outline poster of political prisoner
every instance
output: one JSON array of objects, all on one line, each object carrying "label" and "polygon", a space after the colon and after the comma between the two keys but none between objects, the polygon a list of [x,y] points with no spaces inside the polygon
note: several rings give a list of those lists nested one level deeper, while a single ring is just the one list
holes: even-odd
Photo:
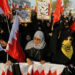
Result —
[{"label": "poster of political prisoner", "polygon": [[[31,22],[31,9],[29,8],[28,9],[25,9],[23,8],[22,10],[21,8],[16,8],[16,9],[14,9],[16,12],[18,16],[20,21],[20,23],[30,23]],[[13,22],[14,20],[11,21]],[[13,18],[14,19],[14,18]]]},{"label": "poster of political prisoner", "polygon": [[11,9],[16,8],[31,8],[31,1],[29,0],[8,0],[9,5]]},{"label": "poster of political prisoner", "polygon": [[46,20],[50,20],[51,8],[51,0],[36,0],[36,4],[37,12],[37,18],[39,19]]}]

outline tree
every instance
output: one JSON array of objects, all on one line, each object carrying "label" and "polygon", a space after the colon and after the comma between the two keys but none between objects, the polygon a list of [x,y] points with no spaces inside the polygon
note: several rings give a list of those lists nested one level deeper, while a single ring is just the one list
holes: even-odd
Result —
[{"label": "tree", "polygon": [[[64,9],[71,6],[72,3],[71,0],[64,0]],[[55,10],[56,5],[57,1],[58,0],[54,1],[53,0],[51,7],[52,5],[52,9]]]},{"label": "tree", "polygon": [[54,10],[56,6],[57,1],[53,1],[51,6],[52,8],[52,10]]},{"label": "tree", "polygon": [[66,7],[71,6],[72,3],[71,0],[64,0],[64,8],[68,8]]}]

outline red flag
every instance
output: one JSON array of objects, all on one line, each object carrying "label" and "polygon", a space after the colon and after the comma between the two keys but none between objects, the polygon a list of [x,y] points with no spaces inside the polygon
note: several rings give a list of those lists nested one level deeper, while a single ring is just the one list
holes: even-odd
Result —
[{"label": "red flag", "polygon": [[61,9],[61,14],[65,13],[64,12],[64,0],[62,0]]},{"label": "red flag", "polygon": [[71,31],[72,33],[75,32],[75,22],[71,25],[70,29],[71,27]]},{"label": "red flag", "polygon": [[11,16],[10,13],[11,13],[10,10],[8,3],[8,1],[6,0],[0,0],[0,6],[6,15],[9,17]]},{"label": "red flag", "polygon": [[19,20],[18,16],[15,16],[15,21],[14,21],[12,29],[10,35],[8,43],[5,51],[12,57],[18,61],[21,62],[25,62],[25,55],[21,46],[18,40],[18,36],[19,24]]},{"label": "red flag", "polygon": [[61,11],[60,13],[61,7],[61,2],[62,4],[61,0],[58,0],[57,3],[53,16],[54,16],[53,21],[53,23],[58,22],[60,19]]}]

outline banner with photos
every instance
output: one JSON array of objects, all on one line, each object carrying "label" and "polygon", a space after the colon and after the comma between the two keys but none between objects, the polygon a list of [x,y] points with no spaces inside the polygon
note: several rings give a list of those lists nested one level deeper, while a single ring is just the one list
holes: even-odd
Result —
[{"label": "banner with photos", "polygon": [[[19,17],[20,21],[20,23],[30,23],[31,21],[31,9],[30,8],[26,9],[25,9],[18,8],[14,9]],[[12,21],[13,23],[14,21],[14,15]]]},{"label": "banner with photos", "polygon": [[37,18],[39,19],[41,19],[44,20],[42,19],[46,20],[50,20],[51,8],[51,0],[36,0],[37,10]]},{"label": "banner with photos", "polygon": [[29,0],[8,0],[8,1],[10,8],[13,8],[11,9],[16,8],[23,8],[28,7],[26,8],[31,8],[31,1]]}]

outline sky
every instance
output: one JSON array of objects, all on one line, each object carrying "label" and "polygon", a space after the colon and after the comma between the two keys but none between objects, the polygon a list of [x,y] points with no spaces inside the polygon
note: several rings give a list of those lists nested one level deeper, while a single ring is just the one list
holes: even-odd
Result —
[{"label": "sky", "polygon": [[[31,0],[31,5],[34,6],[36,5],[36,0]],[[71,0],[72,2],[72,6],[70,7],[75,8],[75,0]],[[56,0],[51,0],[54,1]]]},{"label": "sky", "polygon": [[72,7],[75,8],[75,0],[72,0]]}]

